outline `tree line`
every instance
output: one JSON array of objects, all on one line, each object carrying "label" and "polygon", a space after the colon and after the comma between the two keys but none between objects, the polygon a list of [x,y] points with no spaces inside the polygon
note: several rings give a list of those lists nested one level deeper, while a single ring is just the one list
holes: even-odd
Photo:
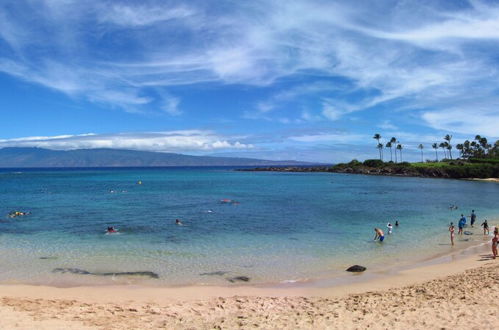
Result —
[{"label": "tree line", "polygon": [[[455,145],[456,149],[460,151],[461,159],[480,158],[499,158],[499,139],[493,145],[488,143],[488,139],[477,134],[473,141],[466,140],[464,143]],[[377,147],[379,154],[379,159],[384,162],[384,149],[390,149],[390,161],[393,162],[393,152],[392,148],[395,148],[395,163],[399,161],[402,162],[402,152],[403,146],[396,137],[392,137],[386,144],[381,143],[382,136],[377,132],[373,137],[377,142]],[[453,136],[448,134],[443,137],[443,141],[434,143],[430,146],[435,150],[435,161],[439,162],[438,151],[440,148],[444,155],[442,159],[453,159],[452,151],[453,147],[451,143]],[[424,162],[423,144],[419,144],[417,148],[421,151],[421,162]],[[399,160],[397,157],[397,151],[399,156]]]}]

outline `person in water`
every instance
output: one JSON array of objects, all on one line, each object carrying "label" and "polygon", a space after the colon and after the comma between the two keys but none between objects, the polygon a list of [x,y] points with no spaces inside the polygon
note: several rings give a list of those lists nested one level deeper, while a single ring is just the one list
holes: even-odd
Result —
[{"label": "person in water", "polygon": [[388,234],[392,234],[392,231],[393,227],[391,223],[388,223],[387,226],[388,230]]},{"label": "person in water", "polygon": [[484,235],[488,235],[489,233],[489,228],[486,218],[483,223],[480,225],[482,226],[484,231]]},{"label": "person in water", "polygon": [[114,233],[118,231],[112,226],[108,226],[107,228],[107,232],[110,233]]},{"label": "person in water", "polygon": [[399,225],[398,219],[396,222],[395,220],[395,226],[398,227]]},{"label": "person in water", "polygon": [[375,234],[376,232],[374,239],[374,240],[379,239],[380,242],[383,242],[384,240],[384,232],[382,230],[378,228],[374,228]]},{"label": "person in water", "polygon": [[466,219],[464,215],[462,214],[461,213],[461,218],[458,223],[458,234],[461,235],[463,234],[463,229],[466,223]]},{"label": "person in water", "polygon": [[476,220],[476,214],[474,212],[476,211],[472,210],[472,212],[470,216],[471,220],[471,222],[470,222],[472,229],[473,227],[473,226]]},{"label": "person in water", "polygon": [[183,223],[178,219],[175,220],[176,225],[183,225]]},{"label": "person in water", "polygon": [[455,228],[452,222],[451,222],[449,227],[448,229],[450,233],[451,245],[455,245],[454,244]]},{"label": "person in water", "polygon": [[498,257],[498,252],[497,248],[499,243],[499,228],[496,226],[494,229],[494,236],[492,239],[492,247],[493,259],[496,259],[497,255]]}]

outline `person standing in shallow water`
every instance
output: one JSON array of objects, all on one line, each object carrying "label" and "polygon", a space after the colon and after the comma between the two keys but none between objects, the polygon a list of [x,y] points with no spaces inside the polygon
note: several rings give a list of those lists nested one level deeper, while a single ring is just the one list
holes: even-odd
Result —
[{"label": "person standing in shallow water", "polygon": [[472,210],[472,212],[470,216],[471,220],[471,222],[470,222],[472,229],[476,220],[476,214],[474,212],[476,211]]},{"label": "person standing in shallow water", "polygon": [[489,228],[486,218],[483,223],[480,225],[483,227],[484,235],[488,235],[489,233]]},{"label": "person standing in shallow water", "polygon": [[454,226],[452,222],[451,222],[448,231],[449,229],[450,234],[451,244],[453,247],[454,243],[455,228]]},{"label": "person standing in shallow water", "polygon": [[496,226],[494,230],[494,236],[492,239],[492,249],[493,259],[497,259],[496,258],[498,254],[498,250],[497,247],[499,243],[499,228]]},{"label": "person standing in shallow water", "polygon": [[376,232],[374,239],[374,240],[379,239],[380,242],[383,242],[384,240],[384,232],[382,230],[378,228],[374,228],[375,234]]},{"label": "person standing in shallow water", "polygon": [[461,218],[458,223],[458,234],[461,235],[463,234],[463,229],[466,223],[466,219],[463,214],[461,214]]}]

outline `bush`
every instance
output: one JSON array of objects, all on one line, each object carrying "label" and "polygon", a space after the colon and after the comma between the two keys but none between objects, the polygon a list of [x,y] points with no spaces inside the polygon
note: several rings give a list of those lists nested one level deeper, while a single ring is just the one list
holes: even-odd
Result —
[{"label": "bush", "polygon": [[361,162],[356,159],[354,159],[347,164],[350,166],[358,166],[362,164]]},{"label": "bush", "polygon": [[384,166],[384,162],[382,160],[374,159],[368,159],[363,162],[363,165],[370,167],[380,167]]}]

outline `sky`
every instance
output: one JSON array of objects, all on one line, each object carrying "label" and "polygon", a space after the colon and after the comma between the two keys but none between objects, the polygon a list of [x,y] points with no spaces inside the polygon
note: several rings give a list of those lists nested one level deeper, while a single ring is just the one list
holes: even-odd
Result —
[{"label": "sky", "polygon": [[62,150],[86,148],[115,148],[203,155],[237,156],[281,160],[298,160],[327,163],[378,157],[374,133],[380,133],[384,143],[393,136],[403,145],[404,160],[421,160],[418,144],[424,144],[424,158],[434,159],[431,143],[440,142],[446,134],[453,135],[453,145],[478,134],[495,141],[499,135],[499,3],[495,1],[428,0],[378,1],[264,0],[241,1],[207,0],[178,1],[36,0],[0,0],[0,123],[0,147],[40,147]]}]

